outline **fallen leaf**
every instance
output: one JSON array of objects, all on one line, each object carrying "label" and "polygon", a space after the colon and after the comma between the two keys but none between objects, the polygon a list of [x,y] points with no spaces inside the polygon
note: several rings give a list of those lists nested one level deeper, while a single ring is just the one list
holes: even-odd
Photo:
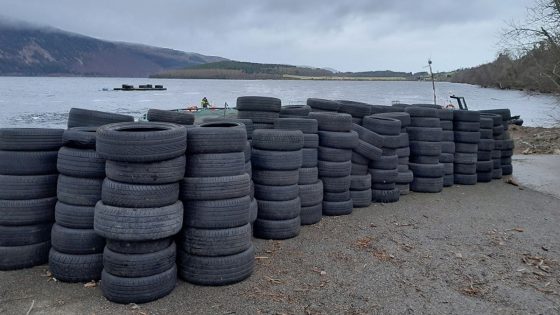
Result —
[{"label": "fallen leaf", "polygon": [[90,288],[97,287],[97,283],[96,282],[92,280],[93,281],[84,284],[85,289],[86,288]]}]

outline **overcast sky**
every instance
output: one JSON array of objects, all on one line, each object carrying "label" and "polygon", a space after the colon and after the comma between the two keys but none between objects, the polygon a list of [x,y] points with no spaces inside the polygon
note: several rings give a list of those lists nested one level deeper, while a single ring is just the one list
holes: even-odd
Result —
[{"label": "overcast sky", "polygon": [[496,56],[500,31],[508,21],[521,19],[534,0],[262,0],[171,0],[167,1],[149,0],[98,0],[94,1],[72,0],[0,0],[0,14],[7,17],[51,26],[107,40],[134,42],[225,57],[236,60],[266,63],[281,63],[332,68],[343,71],[391,70],[402,71],[424,71],[428,58],[432,58],[435,70],[441,71],[478,65],[493,60]]}]

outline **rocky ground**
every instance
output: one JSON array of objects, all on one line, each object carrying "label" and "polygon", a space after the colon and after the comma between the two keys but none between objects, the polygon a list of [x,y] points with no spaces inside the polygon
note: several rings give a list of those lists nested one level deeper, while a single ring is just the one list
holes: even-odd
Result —
[{"label": "rocky ground", "polygon": [[400,202],[386,205],[376,204],[364,209],[357,209],[349,216],[324,218],[320,224],[303,228],[300,237],[283,241],[255,240],[257,251],[255,272],[249,279],[238,284],[222,287],[201,287],[179,281],[175,290],[164,299],[141,305],[122,305],[111,303],[104,299],[97,284],[92,285],[59,283],[47,275],[47,265],[19,271],[0,272],[0,314],[113,314],[419,314],[558,314],[560,310],[560,200],[529,189],[520,189],[501,180],[492,183],[448,188],[439,194],[413,194],[403,197]]},{"label": "rocky ground", "polygon": [[560,154],[560,128],[525,127],[520,126],[510,125],[509,131],[512,138],[515,142],[515,154]]}]

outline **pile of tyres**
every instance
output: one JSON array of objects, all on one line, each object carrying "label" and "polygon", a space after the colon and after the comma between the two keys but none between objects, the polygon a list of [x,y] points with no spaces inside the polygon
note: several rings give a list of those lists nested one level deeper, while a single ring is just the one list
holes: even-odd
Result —
[{"label": "pile of tyres", "polygon": [[117,303],[143,303],[163,297],[173,291],[178,278],[197,285],[227,285],[248,279],[255,269],[255,249],[252,238],[285,239],[296,237],[303,226],[319,223],[323,216],[350,215],[354,208],[367,207],[372,203],[396,202],[410,191],[433,193],[455,184],[476,184],[511,174],[513,143],[507,131],[509,110],[493,110],[486,112],[448,110],[429,104],[383,106],[343,100],[308,99],[307,104],[283,106],[277,97],[245,96],[238,99],[238,117],[207,118],[203,124],[194,125],[196,119],[191,113],[149,109],[146,122],[134,122],[131,116],[74,108],[69,113],[68,130],[0,128],[0,270],[15,270],[48,263],[53,277],[64,282],[85,282],[101,279],[101,290],[106,298]]}]

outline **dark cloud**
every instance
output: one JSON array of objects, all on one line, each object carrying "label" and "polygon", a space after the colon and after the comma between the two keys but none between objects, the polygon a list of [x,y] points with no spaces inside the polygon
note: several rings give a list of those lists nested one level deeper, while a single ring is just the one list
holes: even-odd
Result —
[{"label": "dark cloud", "polygon": [[505,21],[522,17],[531,0],[474,0],[466,1],[444,0],[348,0],[342,1],[306,0],[248,0],[230,1],[206,0],[132,1],[128,0],[114,1],[103,0],[91,1],[60,0],[56,1],[27,0],[0,0],[3,16],[52,26],[104,39],[135,42],[209,54],[245,61],[284,63],[325,67],[354,71],[380,69],[411,71],[421,71],[429,58],[433,58],[436,69],[447,70],[465,66],[473,66],[490,60],[496,55],[498,35]]}]

